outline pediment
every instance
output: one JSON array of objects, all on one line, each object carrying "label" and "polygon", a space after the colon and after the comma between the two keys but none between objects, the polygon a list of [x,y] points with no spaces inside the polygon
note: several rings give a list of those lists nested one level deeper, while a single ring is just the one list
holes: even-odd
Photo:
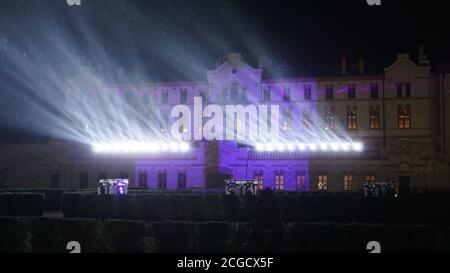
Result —
[{"label": "pediment", "polygon": [[221,85],[228,85],[233,82],[239,83],[242,85],[254,83],[261,82],[262,76],[262,69],[253,68],[241,60],[240,54],[228,54],[228,60],[220,65],[214,69],[207,72],[208,83],[212,84]]},{"label": "pediment", "polygon": [[430,66],[419,66],[410,60],[409,54],[399,54],[396,61],[392,65],[385,69],[386,77],[404,80],[412,80],[417,77],[425,77],[429,75],[430,70]]}]

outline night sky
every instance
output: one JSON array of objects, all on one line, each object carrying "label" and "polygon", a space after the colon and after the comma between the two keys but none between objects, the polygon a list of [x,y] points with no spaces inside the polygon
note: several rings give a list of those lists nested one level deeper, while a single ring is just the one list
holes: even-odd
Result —
[{"label": "night sky", "polygon": [[[379,73],[394,60],[396,53],[406,52],[416,57],[419,45],[423,43],[434,68],[439,69],[450,61],[450,38],[448,16],[450,10],[448,1],[394,1],[382,0],[382,6],[368,6],[365,0],[344,1],[244,0],[237,1],[211,0],[167,0],[161,1],[141,0],[81,0],[81,6],[68,6],[65,0],[1,0],[0,5],[0,141],[18,140],[19,136],[37,132],[36,127],[38,123],[45,122],[36,110],[23,102],[30,99],[42,108],[47,102],[41,95],[47,91],[39,87],[41,81],[46,81],[50,74],[62,80],[72,77],[83,67],[93,67],[99,77],[115,82],[121,70],[127,76],[139,74],[139,81],[151,82],[205,80],[207,69],[214,68],[215,63],[229,52],[240,52],[249,64],[256,65],[261,55],[266,54],[277,64],[286,63],[295,67],[295,71],[316,75],[331,75],[337,72],[339,61],[344,55],[352,63],[359,57],[364,57],[369,71]],[[74,65],[74,59],[81,65]]]}]

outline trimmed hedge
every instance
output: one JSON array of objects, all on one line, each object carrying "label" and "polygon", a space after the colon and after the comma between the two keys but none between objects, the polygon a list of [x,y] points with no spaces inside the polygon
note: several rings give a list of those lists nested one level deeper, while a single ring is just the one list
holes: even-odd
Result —
[{"label": "trimmed hedge", "polygon": [[0,217],[0,252],[27,252],[50,253],[67,253],[66,246],[69,241],[77,241],[81,244],[81,252],[145,252],[147,248],[145,242],[147,231],[147,226],[145,222],[124,220],[108,220],[104,221],[92,219],[69,219],[37,217]]},{"label": "trimmed hedge", "polygon": [[72,193],[64,193],[63,198],[63,210],[65,217],[117,218],[122,219],[136,219],[150,221],[176,220],[181,221],[257,221],[263,222],[284,221],[321,222],[335,222],[346,223],[350,222],[371,223],[414,224],[450,224],[450,196],[416,196],[393,198],[380,198],[372,199],[356,195],[321,195],[313,194],[305,195],[283,194],[276,194],[270,191],[263,191],[257,196],[245,196],[241,198],[235,196],[217,195],[173,194],[132,194],[120,196]]},{"label": "trimmed hedge", "polygon": [[368,242],[375,240],[381,243],[382,253],[427,252],[450,252],[449,237],[445,235],[446,229],[434,226],[414,225],[357,224],[281,222],[243,222],[239,223],[219,222],[150,222],[150,236],[155,238],[155,251],[166,253],[292,253],[352,253],[356,252],[367,253],[366,246]]},{"label": "trimmed hedge", "polygon": [[61,210],[62,206],[62,196],[64,192],[73,192],[77,191],[80,192],[80,190],[71,189],[55,188],[12,188],[10,189],[0,189],[0,193],[5,193],[9,192],[14,193],[39,193],[45,195],[44,210],[47,211],[52,211]]},{"label": "trimmed hedge", "polygon": [[147,252],[170,253],[313,253],[325,252],[336,253],[356,252],[367,253],[366,244],[374,240],[380,242],[382,253],[401,252],[449,252],[449,229],[435,226],[413,225],[355,224],[280,222],[243,222],[239,223],[221,222],[178,222],[168,221],[147,223],[142,221],[85,219],[69,219],[37,217],[0,217],[0,252],[67,253],[66,244],[70,241],[79,241],[82,253],[115,252]]},{"label": "trimmed hedge", "polygon": [[7,216],[43,216],[44,200],[44,195],[35,193],[0,193],[0,215]]}]

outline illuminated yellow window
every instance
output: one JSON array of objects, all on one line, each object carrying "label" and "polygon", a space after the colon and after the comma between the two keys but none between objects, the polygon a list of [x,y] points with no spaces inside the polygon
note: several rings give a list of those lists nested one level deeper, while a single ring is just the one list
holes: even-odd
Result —
[{"label": "illuminated yellow window", "polygon": [[369,128],[372,129],[379,129],[380,127],[380,113],[379,106],[370,106],[369,113]]},{"label": "illuminated yellow window", "polygon": [[296,190],[299,191],[305,191],[306,189],[306,175],[303,173],[301,173],[296,175]]},{"label": "illuminated yellow window", "polygon": [[351,191],[352,189],[353,179],[352,175],[345,175],[344,178],[344,191]]},{"label": "illuminated yellow window", "polygon": [[257,188],[258,190],[262,190],[263,188],[263,176],[261,175],[255,175],[254,179],[257,181]]},{"label": "illuminated yellow window", "polygon": [[279,174],[275,176],[275,190],[279,190],[280,191],[284,190],[284,175],[280,174]]},{"label": "illuminated yellow window", "polygon": [[399,105],[398,108],[398,128],[401,129],[410,129],[411,127],[411,109],[410,105]]},{"label": "illuminated yellow window", "polygon": [[356,107],[349,107],[347,110],[347,129],[350,130],[356,130],[357,128],[357,111]]},{"label": "illuminated yellow window", "polygon": [[326,175],[319,175],[318,178],[318,190],[323,191],[327,191],[328,189],[328,176]]},{"label": "illuminated yellow window", "polygon": [[375,176],[373,175],[366,175],[365,178],[365,182],[374,182],[375,180]]}]

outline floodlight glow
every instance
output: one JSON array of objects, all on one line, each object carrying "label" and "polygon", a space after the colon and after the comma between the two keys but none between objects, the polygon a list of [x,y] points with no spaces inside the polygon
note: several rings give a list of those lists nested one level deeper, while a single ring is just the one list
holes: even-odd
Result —
[{"label": "floodlight glow", "polygon": [[176,143],[172,143],[170,146],[170,150],[173,152],[175,152],[179,150],[179,145]]},{"label": "floodlight glow", "polygon": [[300,151],[301,151],[305,150],[306,146],[306,144],[304,143],[298,143],[297,146]]},{"label": "floodlight glow", "polygon": [[190,150],[189,144],[185,143],[179,143],[175,142],[169,143],[160,143],[138,142],[122,142],[120,143],[96,143],[92,144],[92,149],[94,153],[122,153],[126,154],[129,153],[133,154],[140,153],[156,153],[161,151],[174,153],[181,152],[186,152]]},{"label": "floodlight glow", "polygon": [[347,152],[354,151],[358,152],[362,151],[364,147],[362,143],[358,142],[328,142],[308,143],[304,143],[298,142],[300,143],[256,143],[254,147],[255,147],[256,151],[263,152],[268,152],[275,151],[282,152],[286,150],[290,152],[301,151],[306,151],[307,148],[311,152],[319,151],[323,152],[327,152],[331,151],[336,152]]},{"label": "floodlight glow", "polygon": [[308,144],[308,146],[311,151],[315,151],[317,149],[317,145],[313,143],[309,143],[311,144]]},{"label": "floodlight glow", "polygon": [[268,151],[273,151],[273,147],[274,148],[272,143],[269,143],[265,145],[265,149]]},{"label": "floodlight glow", "polygon": [[293,151],[295,149],[295,145],[291,143],[289,143],[288,145],[287,143],[287,148],[289,151]]},{"label": "floodlight glow", "polygon": [[359,152],[363,150],[363,146],[362,143],[354,143],[352,144],[353,150],[354,150]]},{"label": "floodlight glow", "polygon": [[189,151],[190,148],[188,144],[186,143],[181,143],[180,146],[180,150],[183,152]]},{"label": "floodlight glow", "polygon": [[164,151],[168,151],[169,149],[169,145],[166,143],[161,143],[160,147],[161,145],[161,150]]},{"label": "floodlight glow", "polygon": [[259,144],[255,144],[257,145],[255,146],[257,151],[264,151],[264,145],[260,143],[257,143]]},{"label": "floodlight glow", "polygon": [[348,151],[349,149],[349,144],[347,143],[342,143],[341,142],[340,147],[343,151]]},{"label": "floodlight glow", "polygon": [[337,143],[331,143],[330,145],[332,150],[334,151],[338,151],[339,149],[339,144]]}]

